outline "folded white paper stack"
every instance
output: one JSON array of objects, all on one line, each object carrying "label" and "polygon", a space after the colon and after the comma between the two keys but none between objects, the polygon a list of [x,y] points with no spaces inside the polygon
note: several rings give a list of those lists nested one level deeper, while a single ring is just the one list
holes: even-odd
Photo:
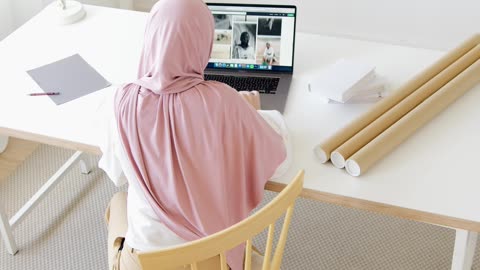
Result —
[{"label": "folded white paper stack", "polygon": [[319,97],[324,101],[330,103],[365,103],[378,101],[384,95],[385,83],[383,78],[376,76],[375,70],[375,66],[367,64],[341,59],[325,70],[319,72],[310,80],[309,87],[309,91]]}]

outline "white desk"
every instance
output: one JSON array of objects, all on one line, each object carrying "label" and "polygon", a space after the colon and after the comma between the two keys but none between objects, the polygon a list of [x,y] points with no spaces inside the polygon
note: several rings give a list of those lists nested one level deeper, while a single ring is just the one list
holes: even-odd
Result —
[{"label": "white desk", "polygon": [[[292,134],[294,145],[294,165],[284,178],[269,183],[268,189],[279,191],[299,169],[304,168],[306,172],[304,196],[321,201],[400,217],[455,228],[457,233],[452,269],[467,269],[471,264],[477,233],[480,229],[480,197],[478,193],[480,182],[475,170],[476,153],[480,148],[480,127],[478,123],[480,112],[477,103],[480,98],[480,88],[471,91],[360,178],[354,178],[330,165],[319,164],[312,152],[314,145],[372,105],[339,105],[323,104],[312,98],[306,91],[309,74],[314,70],[323,68],[341,57],[362,60],[376,65],[378,73],[387,77],[390,89],[394,89],[441,56],[444,52],[298,33],[297,37],[294,78],[285,113],[286,120]],[[98,154],[98,130],[94,123],[98,113],[105,99],[111,97],[113,93],[106,91],[100,91],[57,107],[48,97],[27,97],[26,93],[39,89],[24,71],[76,53],[81,55],[111,82],[126,82],[135,78],[146,18],[145,13],[86,6],[87,18],[79,23],[68,26],[57,26],[50,22],[45,10],[0,43],[0,72],[1,76],[0,101],[0,134],[22,138],[92,153]],[[8,220],[1,216],[5,229],[3,235],[12,252],[16,251]],[[71,164],[79,160],[82,153],[78,152]],[[466,157],[460,160],[458,156]]]}]

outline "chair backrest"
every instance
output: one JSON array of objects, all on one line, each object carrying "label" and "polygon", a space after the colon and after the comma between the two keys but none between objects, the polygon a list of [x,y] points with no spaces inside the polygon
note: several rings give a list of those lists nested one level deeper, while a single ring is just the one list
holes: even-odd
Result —
[{"label": "chair backrest", "polygon": [[[294,204],[296,199],[303,189],[304,171],[302,170],[295,177],[292,182],[285,187],[272,201],[255,213],[244,220],[224,230],[204,238],[181,245],[159,251],[140,253],[138,255],[143,270],[176,269],[184,267],[190,268],[194,270],[198,269],[198,263],[216,256],[220,256],[220,265],[218,269],[228,270],[225,253],[229,250],[243,243],[246,243],[245,258],[245,270],[251,270],[252,254],[252,239],[268,227],[268,235],[264,257],[262,270],[276,270],[280,268],[289,227],[293,212]],[[275,222],[283,215],[285,215],[284,221],[272,260],[271,257],[275,227]]]}]

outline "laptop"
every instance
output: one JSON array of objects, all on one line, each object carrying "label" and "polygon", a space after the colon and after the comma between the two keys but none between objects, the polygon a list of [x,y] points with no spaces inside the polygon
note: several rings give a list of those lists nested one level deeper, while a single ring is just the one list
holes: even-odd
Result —
[{"label": "laptop", "polygon": [[263,110],[277,110],[283,114],[293,73],[296,23],[296,6],[278,5],[234,4],[206,3],[214,16],[215,26],[214,43],[210,60],[205,71],[205,79],[219,81],[229,85],[239,91],[247,91],[256,90],[261,93],[261,105]]}]

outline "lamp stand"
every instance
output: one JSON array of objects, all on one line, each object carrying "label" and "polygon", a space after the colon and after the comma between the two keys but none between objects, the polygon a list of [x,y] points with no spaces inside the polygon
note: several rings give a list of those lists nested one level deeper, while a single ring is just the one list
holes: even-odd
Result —
[{"label": "lamp stand", "polygon": [[82,3],[72,0],[60,0],[52,4],[51,7],[53,12],[56,13],[57,21],[60,25],[72,24],[79,21],[84,18],[86,14],[84,9]]}]

